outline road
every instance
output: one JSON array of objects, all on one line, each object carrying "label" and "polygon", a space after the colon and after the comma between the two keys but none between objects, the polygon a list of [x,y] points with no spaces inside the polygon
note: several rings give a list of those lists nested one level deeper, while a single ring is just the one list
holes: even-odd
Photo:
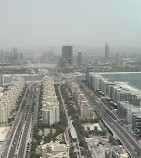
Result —
[{"label": "road", "polygon": [[141,149],[136,142],[124,128],[115,120],[108,114],[105,110],[106,105],[100,104],[99,105],[97,101],[100,100],[95,96],[91,95],[92,92],[86,87],[81,84],[81,85],[83,88],[83,90],[86,96],[90,102],[91,104],[94,108],[94,109],[106,123],[116,134],[123,144],[132,158],[139,158],[138,154],[136,154],[138,153],[136,152],[141,153]]},{"label": "road", "polygon": [[22,116],[21,108],[22,104],[25,99],[26,95],[28,91],[31,87],[31,85],[28,85],[25,92],[21,102],[19,108],[17,115],[14,122],[13,123],[13,124],[10,131],[9,132],[8,138],[7,138],[5,151],[3,153],[2,158],[6,158],[7,153],[8,155],[9,149],[9,147],[10,149],[12,144],[11,143],[13,140],[13,136],[14,136],[16,132],[14,131],[16,130],[18,125],[19,125],[20,120]]},{"label": "road", "polygon": [[27,142],[26,144],[27,140],[28,132],[30,124],[32,118],[32,114],[30,112],[27,117],[27,120],[25,125],[24,130],[22,137],[20,146],[17,156],[19,158],[24,158],[26,153],[26,146]]},{"label": "road", "polygon": [[[32,122],[32,129],[31,138],[33,142],[34,140],[33,133],[35,124],[36,124],[38,120],[37,121],[38,117],[38,112],[39,102],[40,92],[40,88],[41,84],[37,84],[35,90],[34,104],[35,103],[33,115],[32,119],[33,117]],[[31,150],[31,145],[32,145],[30,142],[29,147],[29,151]],[[30,158],[30,152],[29,153],[28,151],[27,156],[29,158]]]},{"label": "road", "polygon": [[[21,137],[25,135],[24,132],[25,134],[25,130],[23,128],[25,124],[25,128],[29,119],[30,121],[29,116],[29,111],[31,104],[30,104],[31,102],[33,87],[32,85],[29,90],[28,97],[24,100],[26,100],[25,105],[21,112],[21,116],[20,118],[22,119],[19,119],[19,122],[15,131],[15,135],[13,135],[13,139],[11,139],[12,141],[11,140],[11,145],[9,151],[7,155],[7,158],[12,158],[16,157],[18,151],[20,147],[20,143]],[[22,158],[21,156],[20,158]]]},{"label": "road", "polygon": [[29,107],[30,105],[29,109],[28,114],[25,125],[21,141],[18,152],[17,157],[20,158],[24,158],[26,153],[27,142],[29,129],[30,127],[31,129],[30,124],[31,126],[32,116],[32,107],[34,98],[35,88],[34,86],[32,90],[32,95],[30,104]]}]

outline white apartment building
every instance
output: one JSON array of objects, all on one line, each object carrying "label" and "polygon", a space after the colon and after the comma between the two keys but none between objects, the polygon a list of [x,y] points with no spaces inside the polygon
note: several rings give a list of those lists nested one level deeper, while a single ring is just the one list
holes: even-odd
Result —
[{"label": "white apartment building", "polygon": [[126,110],[126,120],[127,124],[132,124],[132,119],[134,114],[138,112],[139,113],[141,114],[141,108],[137,108],[133,106],[129,107],[127,107]]},{"label": "white apartment building", "polygon": [[8,91],[6,91],[4,92],[2,97],[0,99],[0,123],[4,123],[8,121],[8,119],[10,116],[11,111],[15,108],[16,108],[16,102],[24,86],[24,80],[22,78],[18,77],[16,77],[13,82],[11,86],[8,87]]},{"label": "white apartment building", "polygon": [[44,77],[43,90],[43,97],[42,106],[43,104],[42,113],[42,123],[51,125],[54,124],[54,123],[59,121],[59,104],[55,91],[53,77],[46,76]]},{"label": "white apartment building", "polygon": [[43,105],[42,116],[42,122],[45,124],[49,124],[50,125],[54,124],[54,123],[59,121],[59,106],[57,105],[58,106],[51,104],[53,105],[49,104],[51,105],[46,106],[48,105]]},{"label": "white apartment building", "polygon": [[136,106],[140,106],[141,98],[139,95],[131,91],[125,87],[124,86],[122,83],[115,82],[111,82],[109,81],[99,74],[95,73],[90,73],[89,78],[89,84],[94,90],[98,90],[102,91],[105,95],[106,96],[110,98],[116,103],[120,101],[127,101],[131,104],[135,105]]},{"label": "white apartment building", "polygon": [[99,74],[95,73],[90,73],[89,76],[89,86],[93,88],[95,90],[102,91],[105,95],[107,97],[113,100],[114,104],[115,102],[117,106],[117,111],[119,116],[124,119],[126,120],[127,124],[132,124],[132,118],[134,114],[134,113],[138,112],[141,113],[140,104],[141,106],[141,97],[135,92],[134,92],[126,87],[123,83],[115,82],[111,82]]}]

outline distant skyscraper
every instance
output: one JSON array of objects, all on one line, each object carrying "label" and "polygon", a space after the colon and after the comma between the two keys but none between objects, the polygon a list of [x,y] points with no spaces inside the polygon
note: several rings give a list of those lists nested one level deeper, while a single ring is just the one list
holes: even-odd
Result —
[{"label": "distant skyscraper", "polygon": [[82,59],[81,58],[82,54],[80,50],[78,53],[77,59],[77,63],[78,67],[81,67],[82,63],[81,64]]},{"label": "distant skyscraper", "polygon": [[13,48],[13,53],[17,53],[17,48]]},{"label": "distant skyscraper", "polygon": [[73,47],[71,46],[62,46],[62,58],[66,58],[65,59],[67,63],[67,64],[72,65],[72,57]]},{"label": "distant skyscraper", "polygon": [[120,67],[121,66],[120,53],[118,51],[115,56],[115,65],[116,67]]},{"label": "distant skyscraper", "polygon": [[105,43],[105,59],[108,60],[109,58],[109,47],[107,43]]},{"label": "distant skyscraper", "polygon": [[17,61],[18,59],[18,53],[17,48],[13,48],[13,59]]},{"label": "distant skyscraper", "polygon": [[24,54],[20,53],[18,55],[18,62],[21,64],[23,64],[23,55]]}]

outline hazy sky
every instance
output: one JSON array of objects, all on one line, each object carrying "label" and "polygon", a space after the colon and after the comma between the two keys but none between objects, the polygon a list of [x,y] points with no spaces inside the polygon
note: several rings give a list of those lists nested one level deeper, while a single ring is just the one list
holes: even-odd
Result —
[{"label": "hazy sky", "polygon": [[141,45],[141,0],[0,0],[0,47],[7,46],[24,46],[47,45],[61,45],[66,44],[79,45],[102,46],[106,40],[110,45],[119,46],[137,46],[137,47]]}]

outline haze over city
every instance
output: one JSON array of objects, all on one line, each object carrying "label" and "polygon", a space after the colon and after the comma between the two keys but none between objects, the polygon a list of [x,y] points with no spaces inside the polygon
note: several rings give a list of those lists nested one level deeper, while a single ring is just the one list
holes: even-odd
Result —
[{"label": "haze over city", "polygon": [[140,43],[141,39],[141,1],[134,0],[25,0],[21,1],[17,0],[0,0],[0,100],[0,158],[141,158],[141,47]]},{"label": "haze over city", "polygon": [[140,47],[141,35],[141,12],[140,8],[141,4],[141,1],[137,0],[112,0],[99,0],[58,0],[26,0],[22,1],[16,0],[0,0],[0,18],[1,22],[0,33],[0,47],[12,47],[41,46],[60,46],[64,44],[76,45],[83,46],[81,45],[90,46],[103,46],[106,40],[111,46]]}]

